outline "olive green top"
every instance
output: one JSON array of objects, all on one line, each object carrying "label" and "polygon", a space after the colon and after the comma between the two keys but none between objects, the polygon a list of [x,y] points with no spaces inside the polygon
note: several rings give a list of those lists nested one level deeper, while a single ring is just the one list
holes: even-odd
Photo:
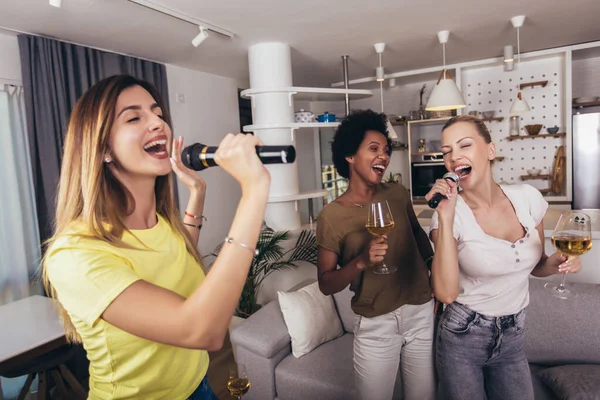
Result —
[{"label": "olive green top", "polygon": [[[363,271],[360,279],[352,283],[350,289],[355,292],[351,305],[354,313],[370,318],[388,313],[405,304],[417,305],[426,303],[432,299],[432,291],[429,278],[429,271],[425,261],[434,255],[429,239],[420,225],[414,212],[409,194],[402,185],[386,183],[377,185],[373,201],[387,200],[395,223],[393,230],[387,235],[389,247],[384,260],[388,266],[395,266],[399,269],[391,274],[385,275],[375,274],[369,267]],[[373,237],[365,229],[369,207],[345,206],[333,201],[323,209],[318,218],[317,229],[317,242],[319,246],[332,251],[338,255],[338,268],[342,268],[366,250]]]}]

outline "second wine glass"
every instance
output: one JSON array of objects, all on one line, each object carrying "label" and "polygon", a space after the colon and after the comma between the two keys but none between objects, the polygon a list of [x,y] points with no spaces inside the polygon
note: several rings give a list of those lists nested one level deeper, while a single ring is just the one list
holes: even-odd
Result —
[{"label": "second wine glass", "polygon": [[[592,248],[591,227],[591,219],[587,214],[573,211],[562,213],[553,232],[551,239],[553,245],[559,252],[569,256],[579,256],[584,254]],[[557,285],[549,282],[545,284],[545,289],[550,292],[553,296],[563,299],[570,299],[575,293],[567,288],[565,284],[566,272],[563,274],[561,282]]]},{"label": "second wine glass", "polygon": [[[374,202],[370,204],[369,212],[367,217],[366,228],[371,235],[377,237],[386,235],[394,228],[395,224],[388,202],[384,200],[379,202]],[[397,271],[397,267],[393,266],[389,267],[384,261],[381,264],[372,269],[375,274],[390,274]]]},{"label": "second wine glass", "polygon": [[229,379],[227,383],[227,388],[231,395],[236,397],[237,399],[241,399],[242,396],[247,393],[251,386],[251,384],[246,372],[245,366],[242,364],[232,364],[230,367]]}]

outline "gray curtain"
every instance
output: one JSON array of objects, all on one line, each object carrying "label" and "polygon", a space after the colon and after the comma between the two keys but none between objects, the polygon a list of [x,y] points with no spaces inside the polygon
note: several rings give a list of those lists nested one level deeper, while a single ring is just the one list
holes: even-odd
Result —
[{"label": "gray curtain", "polygon": [[62,157],[63,141],[70,113],[79,97],[90,87],[102,79],[117,74],[128,74],[140,79],[147,80],[156,86],[168,107],[168,86],[165,66],[161,64],[41,37],[28,35],[19,35],[18,40],[21,60],[27,119],[27,123],[40,235],[42,242],[51,236],[54,215],[55,197]]}]

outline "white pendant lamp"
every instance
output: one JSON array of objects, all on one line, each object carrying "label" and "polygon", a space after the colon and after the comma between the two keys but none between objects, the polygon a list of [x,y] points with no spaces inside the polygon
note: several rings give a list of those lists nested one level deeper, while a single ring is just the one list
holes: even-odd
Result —
[{"label": "white pendant lamp", "polygon": [[[382,66],[382,54],[385,49],[385,43],[378,43],[374,45],[374,46],[379,58],[379,65],[376,69],[376,79],[380,85],[380,90],[381,110],[382,114],[384,112],[383,108],[383,83],[385,79],[384,74],[384,70]],[[387,117],[386,118],[386,123],[388,132],[391,139],[397,139],[398,137],[395,129]]]},{"label": "white pendant lamp", "polygon": [[425,108],[428,111],[439,111],[460,109],[466,107],[466,103],[459,89],[456,84],[451,78],[446,68],[445,51],[445,46],[448,40],[449,34],[448,30],[438,32],[438,39],[443,48],[443,66],[444,66],[437,83],[429,97],[427,104]]},{"label": "white pendant lamp", "polygon": [[[522,27],[526,16],[516,16],[510,19],[512,24],[517,30],[517,64],[518,78],[520,78],[520,27]],[[531,110],[527,102],[523,99],[520,89],[512,105],[510,110],[510,114],[514,114],[519,113],[528,112]],[[517,79],[517,83],[519,88],[520,88],[520,79]]]}]

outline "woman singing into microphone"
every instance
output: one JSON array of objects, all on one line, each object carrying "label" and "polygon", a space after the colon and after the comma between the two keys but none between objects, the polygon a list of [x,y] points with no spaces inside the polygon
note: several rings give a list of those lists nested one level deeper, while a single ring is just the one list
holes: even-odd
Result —
[{"label": "woman singing into microphone", "polygon": [[446,168],[460,175],[460,194],[455,183],[440,178],[427,195],[427,201],[437,192],[448,198],[441,201],[432,220],[431,237],[435,245],[432,273],[434,293],[441,302],[448,304],[440,320],[437,339],[436,360],[440,383],[440,392],[450,400],[477,399],[500,400],[521,400],[534,399],[529,367],[523,348],[525,309],[529,302],[528,278],[530,274],[541,277],[565,271],[577,272],[581,267],[578,257],[565,258],[557,252],[548,257],[544,251],[544,231],[542,222],[548,205],[538,190],[528,185],[498,185],[493,179],[491,165],[496,156],[496,149],[484,122],[472,116],[457,116],[447,121],[442,131],[442,151]]},{"label": "woman singing into microphone", "polygon": [[[122,75],[108,78],[93,86],[80,98],[72,112],[66,136],[57,203],[55,234],[50,240],[43,264],[43,276],[48,290],[60,303],[63,323],[69,341],[83,343],[90,361],[90,399],[196,400],[216,398],[207,383],[208,350],[220,349],[244,284],[258,238],[270,186],[270,176],[256,155],[257,138],[250,135],[228,135],[223,139],[215,156],[217,164],[240,183],[242,196],[222,250],[206,277],[197,248],[201,225],[206,184],[200,177],[181,163],[182,138],[173,139],[170,117],[156,89],[146,82]],[[191,193],[183,221],[173,199],[172,169]]]},{"label": "woman singing into microphone", "polygon": [[[327,295],[342,291],[348,286],[355,293],[351,305],[356,316],[354,331],[354,367],[359,398],[367,400],[390,400],[393,396],[397,373],[401,371],[403,398],[410,400],[432,400],[435,394],[433,353],[434,308],[427,264],[433,254],[429,240],[416,218],[408,192],[402,185],[381,182],[390,161],[391,145],[384,115],[370,110],[355,110],[343,120],[337,130],[332,144],[333,162],[339,174],[350,181],[346,192],[324,208],[318,218],[317,229],[318,257],[318,278],[321,291]],[[387,200],[396,225],[387,236],[372,240],[365,227],[370,202]],[[397,271],[389,275],[377,275],[372,268],[385,257],[387,265],[397,267]]]}]

